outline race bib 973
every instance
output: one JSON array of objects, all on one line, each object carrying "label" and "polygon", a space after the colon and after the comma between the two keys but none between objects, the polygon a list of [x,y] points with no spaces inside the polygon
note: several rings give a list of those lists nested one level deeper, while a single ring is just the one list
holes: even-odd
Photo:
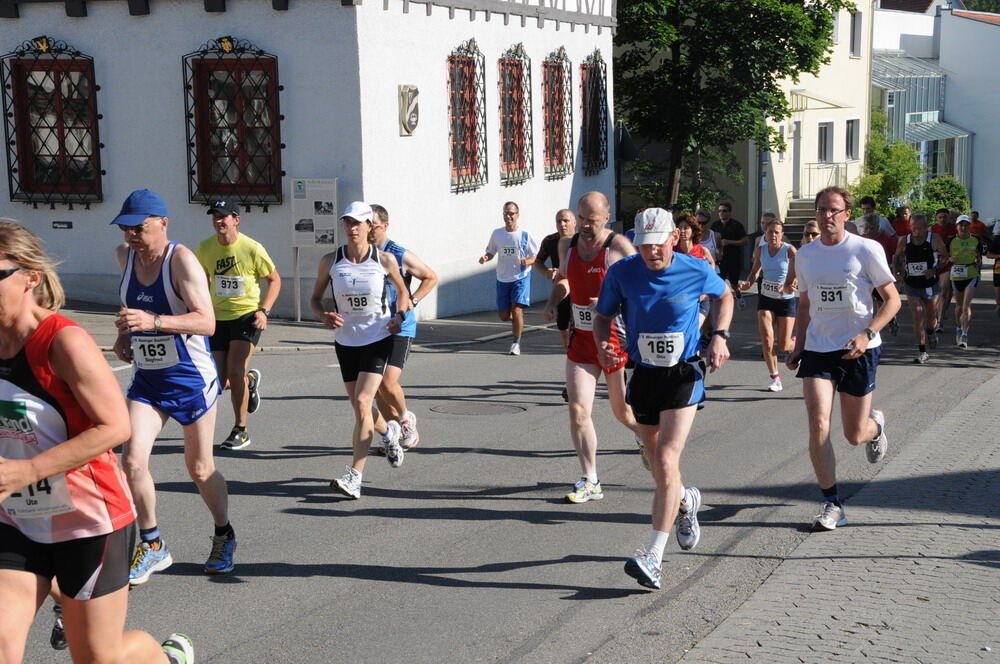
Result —
[{"label": "race bib 973", "polygon": [[238,297],[245,295],[245,289],[244,278],[241,276],[230,276],[217,274],[215,277],[215,293],[217,297]]}]

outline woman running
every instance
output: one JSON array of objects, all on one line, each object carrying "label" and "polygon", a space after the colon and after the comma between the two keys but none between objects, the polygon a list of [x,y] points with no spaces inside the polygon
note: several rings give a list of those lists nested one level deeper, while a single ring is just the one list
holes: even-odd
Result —
[{"label": "woman running", "polygon": [[747,291],[756,281],[762,269],[763,274],[757,311],[758,325],[764,358],[770,378],[767,390],[777,392],[783,389],[778,366],[777,351],[788,352],[792,349],[791,333],[797,308],[797,301],[790,286],[786,285],[790,266],[796,251],[792,245],[783,241],[784,225],[779,219],[769,225],[765,234],[768,243],[755,249],[754,263],[746,280],[739,283],[740,291]]},{"label": "woman running", "polygon": [[957,314],[956,343],[958,347],[964,349],[968,347],[968,335],[972,314],[971,307],[974,291],[979,281],[982,258],[982,248],[980,239],[970,234],[971,218],[962,214],[957,221],[958,232],[948,245],[951,263],[950,278],[955,294]]},{"label": "woman running", "polygon": [[[674,219],[679,235],[678,243],[675,247],[676,252],[690,255],[707,261],[715,270],[716,264],[709,247],[702,241],[703,226],[686,213],[680,213]],[[700,304],[699,315],[699,328],[703,325],[710,311],[710,302],[707,298],[703,298]],[[714,237],[714,232],[708,230],[709,236]]]},{"label": "woman running", "polygon": [[61,284],[37,237],[18,223],[0,222],[0,379],[0,646],[0,661],[21,662],[28,634],[37,611],[54,581],[58,582],[66,638],[74,662],[139,662],[184,663],[194,660],[190,638],[176,634],[160,645],[145,631],[124,631],[129,589],[129,565],[135,534],[135,512],[126,480],[112,449],[129,438],[130,426],[126,404],[115,377],[91,336],[70,320],[56,313],[65,300]]},{"label": "woman running", "polygon": [[[321,259],[310,303],[313,312],[326,327],[335,330],[335,348],[344,384],[355,415],[355,423],[352,440],[353,462],[344,476],[331,481],[331,488],[354,500],[360,497],[363,471],[375,431],[372,405],[393,348],[392,334],[399,333],[403,314],[412,308],[408,297],[397,299],[397,313],[393,314],[389,305],[387,278],[400,294],[407,292],[395,258],[391,253],[379,251],[370,241],[373,213],[371,207],[361,202],[352,202],[342,216],[346,244]],[[387,459],[392,467],[401,466],[404,452],[398,443],[398,432],[383,439]],[[333,291],[334,311],[325,311],[322,301],[329,285]]]}]

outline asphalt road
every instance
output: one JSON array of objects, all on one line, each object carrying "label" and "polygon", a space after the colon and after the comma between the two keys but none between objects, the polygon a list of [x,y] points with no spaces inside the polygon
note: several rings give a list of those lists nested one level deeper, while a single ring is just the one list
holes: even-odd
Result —
[{"label": "asphalt road", "polygon": [[[733,360],[710,380],[710,404],[699,415],[683,458],[684,481],[702,488],[702,544],[687,554],[668,544],[661,592],[647,592],[622,572],[622,563],[648,536],[652,478],[643,470],[630,435],[615,422],[603,397],[596,407],[604,501],[569,506],[560,499],[580,473],[568,436],[566,408],[560,397],[564,360],[555,331],[533,331],[524,338],[522,357],[506,356],[507,340],[415,350],[404,374],[411,409],[418,415],[421,442],[395,470],[380,457],[370,458],[360,501],[344,500],[327,487],[349,462],[352,419],[331,348],[259,355],[256,364],[264,373],[262,409],[251,421],[252,447],[216,456],[229,483],[232,519],[240,542],[234,574],[207,578],[200,570],[210,548],[211,520],[184,471],[179,427],[169,424],[154,452],[161,531],[177,562],[132,593],[128,625],[162,637],[179,630],[195,638],[198,662],[672,662],[740,604],[805,536],[820,501],[806,451],[805,420],[799,381],[784,370],[785,392],[765,393],[767,374],[759,355],[752,305],[736,316]],[[891,456],[989,377],[998,366],[996,313],[983,299],[971,349],[959,352],[948,335],[930,365],[916,366],[906,324],[898,340],[888,339],[879,374],[878,406],[887,412]],[[839,424],[834,427],[842,497],[855,494],[880,469],[841,440]],[[27,662],[70,661],[47,647],[50,613],[45,606],[32,631]],[[504,328],[469,321],[467,337],[484,336]],[[224,437],[233,422],[226,402],[217,423],[217,441]]]}]

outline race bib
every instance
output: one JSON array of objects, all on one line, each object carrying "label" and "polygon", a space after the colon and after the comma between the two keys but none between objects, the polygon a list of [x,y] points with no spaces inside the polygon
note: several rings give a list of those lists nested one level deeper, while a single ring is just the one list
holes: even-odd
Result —
[{"label": "race bib", "polygon": [[670,367],[676,365],[682,358],[684,347],[684,336],[682,332],[675,332],[671,333],[640,333],[638,343],[641,357],[644,364],[660,367]]},{"label": "race bib", "polygon": [[928,268],[927,261],[922,262],[907,262],[906,265],[907,275],[911,277],[922,277]]},{"label": "race bib", "polygon": [[964,265],[956,264],[951,266],[951,277],[959,279],[965,279],[969,277],[969,265]]},{"label": "race bib", "polygon": [[148,335],[139,335],[131,337],[131,342],[134,362],[139,369],[152,370],[167,368],[175,365],[179,362],[179,358],[174,335],[170,334],[152,336]]},{"label": "race bib", "polygon": [[817,309],[821,311],[828,311],[849,310],[853,309],[853,294],[849,290],[847,285],[824,285],[820,284],[815,286],[816,293]]},{"label": "race bib", "polygon": [[9,516],[22,519],[43,518],[74,511],[65,478],[64,474],[60,473],[25,487],[18,492],[12,494],[2,502],[3,506]]},{"label": "race bib", "polygon": [[215,293],[217,297],[224,297],[229,298],[243,296],[245,293],[244,277],[240,276],[217,275],[215,277]]},{"label": "race bib", "polygon": [[594,313],[592,309],[588,306],[572,304],[573,320],[575,329],[583,331],[593,331],[593,319]]},{"label": "race bib", "polygon": [[337,299],[338,311],[344,314],[363,316],[376,315],[382,310],[382,304],[381,300],[377,294],[372,292],[356,292],[350,293],[338,294]]},{"label": "race bib", "polygon": [[783,286],[782,282],[764,280],[762,281],[761,290],[762,295],[774,299],[781,299],[783,295],[782,290]]},{"label": "race bib", "polygon": [[516,259],[518,256],[518,248],[515,246],[501,246],[500,249],[500,256],[503,258]]}]

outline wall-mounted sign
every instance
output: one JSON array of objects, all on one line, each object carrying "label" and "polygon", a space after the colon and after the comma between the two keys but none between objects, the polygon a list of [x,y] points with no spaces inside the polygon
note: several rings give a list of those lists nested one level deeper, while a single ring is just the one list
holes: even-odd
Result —
[{"label": "wall-mounted sign", "polygon": [[418,96],[419,92],[417,86],[411,85],[398,85],[399,103],[399,114],[400,136],[411,136],[414,132],[418,124],[419,117],[418,102]]},{"label": "wall-mounted sign", "polygon": [[291,192],[291,220],[294,247],[333,245],[337,245],[337,226],[340,214],[337,193],[337,178],[292,178],[290,182]]},{"label": "wall-mounted sign", "polygon": [[73,221],[52,221],[52,229],[73,229]]}]

